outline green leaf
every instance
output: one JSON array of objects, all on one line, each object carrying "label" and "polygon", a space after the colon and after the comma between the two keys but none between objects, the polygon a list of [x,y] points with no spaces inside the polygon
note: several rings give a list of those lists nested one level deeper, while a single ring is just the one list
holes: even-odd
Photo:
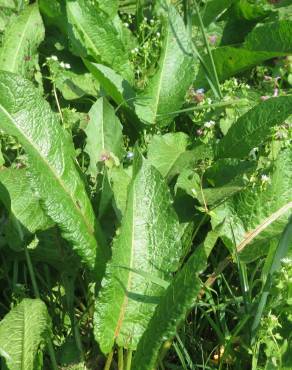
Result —
[{"label": "green leaf", "polygon": [[212,23],[216,18],[218,16],[235,1],[233,0],[222,0],[220,1],[216,0],[212,0],[207,2],[203,10],[202,11],[202,17],[203,23],[205,27],[208,27],[210,23]]},{"label": "green leaf", "polygon": [[[225,46],[212,50],[212,53],[215,64],[218,77],[220,81],[224,81],[232,76],[244,71],[265,61],[274,57],[279,56],[279,53],[265,51],[261,52],[257,52],[250,50],[245,49]],[[200,67],[197,77],[196,76],[195,86],[206,87],[208,86],[208,82],[205,78],[205,73],[203,67]],[[206,60],[206,64],[210,68],[208,60]]]},{"label": "green leaf", "polygon": [[147,280],[140,274],[133,272],[137,270],[157,278],[170,281],[171,274],[178,266],[181,250],[181,244],[179,238],[179,225],[177,217],[171,203],[171,198],[168,188],[159,172],[135,152],[134,175],[129,189],[126,210],[122,221],[122,225],[113,244],[112,259],[108,264],[105,277],[102,283],[102,288],[96,302],[96,310],[94,319],[95,337],[104,353],[109,353],[115,342],[122,347],[134,349],[147,326],[157,303],[164,291],[162,287]]},{"label": "green leaf", "polygon": [[66,4],[65,0],[49,0],[51,1],[43,0],[39,0],[39,7],[45,22],[46,26],[56,27],[65,35],[67,35],[67,30],[68,24],[66,10]]},{"label": "green leaf", "polygon": [[40,299],[23,299],[21,303],[13,308],[4,318],[0,323],[0,354],[5,357],[6,365],[9,370],[34,370],[36,367],[37,355],[41,345],[45,344],[47,339],[50,334],[50,320],[46,306]]},{"label": "green leaf", "polygon": [[292,96],[281,96],[283,97],[271,98],[266,101],[260,103],[240,117],[231,127],[224,138],[219,143],[216,148],[216,157],[223,158],[242,158],[248,155],[251,150],[263,142],[271,133],[271,128],[276,125],[280,124],[292,114]]},{"label": "green leaf", "polygon": [[268,23],[258,25],[252,32],[248,34],[244,43],[244,48],[255,51],[271,51],[280,53],[291,54],[292,50],[291,40],[292,34],[292,21],[286,20],[276,22]]},{"label": "green leaf", "polygon": [[110,170],[109,173],[111,185],[111,188],[113,192],[114,198],[113,206],[117,215],[118,219],[121,220],[125,212],[127,200],[128,188],[131,180],[131,176],[122,168],[113,166]]},{"label": "green leaf", "polygon": [[133,79],[133,71],[128,58],[128,54],[118,33],[112,21],[108,18],[106,14],[100,11],[88,0],[67,0],[67,10],[68,20],[72,28],[71,38],[76,49],[76,44],[82,57],[88,55],[94,58],[95,61],[103,63],[114,69],[124,77],[130,81]]},{"label": "green leaf", "polygon": [[105,12],[111,19],[115,17],[118,11],[119,3],[119,1],[117,0],[98,0],[98,4],[101,10]]},{"label": "green leaf", "polygon": [[247,179],[251,172],[256,169],[256,163],[249,161],[240,161],[236,159],[217,160],[212,167],[208,168],[202,177],[193,169],[184,168],[181,172],[176,182],[175,189],[182,189],[189,195],[198,200],[202,205],[213,206],[223,200],[244,189],[247,185]]},{"label": "green leaf", "polygon": [[42,200],[42,205],[47,213],[62,230],[64,238],[71,242],[76,251],[89,268],[97,267],[102,271],[104,264],[103,236],[99,226],[95,221],[94,213],[85,190],[84,184],[76,168],[74,147],[63,129],[59,124],[57,117],[51,110],[48,104],[30,82],[17,75],[0,71],[0,128],[9,135],[15,136],[24,148],[28,156],[29,166],[28,172],[33,186]]},{"label": "green leaf", "polygon": [[2,46],[0,50],[0,69],[16,73],[28,78],[32,78],[34,70],[38,62],[37,49],[39,45],[44,39],[44,26],[39,12],[37,3],[27,7],[16,17],[13,20],[6,29]]},{"label": "green leaf", "polygon": [[115,114],[114,109],[105,97],[101,97],[94,103],[89,112],[90,119],[85,131],[87,137],[85,151],[89,154],[90,162],[89,169],[92,174],[96,174],[97,170],[96,166],[98,162],[103,162],[107,160],[102,157],[110,159],[112,155],[113,155],[120,159],[122,158],[124,152],[123,147],[123,143],[122,126],[118,118]]},{"label": "green leaf", "polygon": [[[244,191],[234,196],[223,204],[216,208],[212,217],[212,224],[214,228],[223,221],[227,220],[221,231],[221,236],[227,246],[233,251],[234,245],[231,226],[233,230],[236,243],[238,246],[241,242],[267,219],[285,205],[292,201],[291,191],[292,175],[292,152],[290,148],[280,153],[276,162],[275,162],[273,171],[270,177],[270,182],[263,189],[260,183],[257,186],[248,188]],[[260,256],[269,252],[267,247],[272,239],[277,239],[282,232],[287,222],[289,211],[261,232],[248,246],[244,248],[240,254],[241,259],[248,261],[255,259]]]},{"label": "green leaf", "polygon": [[120,75],[110,68],[106,66],[101,64],[93,63],[85,59],[84,62],[89,71],[94,75],[107,94],[114,100],[116,104],[120,105],[133,107],[134,98],[136,94],[128,81],[126,80]]},{"label": "green leaf", "polygon": [[185,95],[193,80],[193,58],[191,52],[191,43],[182,18],[177,12],[173,6],[169,6],[168,12],[164,17],[164,36],[162,49],[157,71],[150,80],[145,90],[137,96],[136,112],[139,118],[144,122],[148,124],[158,124],[162,126],[168,125],[174,119],[175,115],[168,116],[167,113],[180,109],[184,102]]},{"label": "green leaf", "polygon": [[[234,75],[244,71],[264,61],[275,57],[288,55],[292,53],[291,39],[292,35],[292,21],[285,20],[271,23],[266,23],[256,28],[248,34],[246,41],[241,48],[225,46],[214,49],[212,52],[219,79],[221,82]],[[205,73],[203,67],[200,68],[196,78],[195,85],[201,87],[208,86],[207,82],[205,78]],[[210,69],[210,63],[207,59],[206,64]]]},{"label": "green leaf", "polygon": [[165,341],[175,336],[177,327],[185,318],[186,314],[192,307],[202,286],[199,276],[202,271],[207,267],[207,259],[218,238],[218,233],[215,231],[210,231],[205,240],[195,251],[175,277],[167,289],[160,301],[148,325],[147,329],[139,342],[135,356],[132,365],[132,369],[147,370],[151,370],[155,367],[160,348]]},{"label": "green leaf", "polygon": [[15,169],[12,168],[0,170],[0,199],[9,213],[9,220],[4,231],[10,247],[15,248],[20,245],[22,248],[25,235],[28,234],[32,234],[38,231],[47,229],[53,226],[53,222],[45,215],[40,205],[39,200],[31,188],[27,174],[25,169]]},{"label": "green leaf", "polygon": [[273,255],[268,272],[267,280],[260,295],[260,297],[257,308],[254,313],[254,319],[252,325],[251,332],[253,337],[255,335],[259,325],[266,305],[267,299],[271,291],[271,285],[274,278],[274,273],[281,268],[281,260],[287,256],[288,251],[292,244],[292,218],[290,218],[280,238],[278,245],[273,254]]},{"label": "green leaf", "polygon": [[15,9],[15,1],[13,0],[0,0],[0,7],[3,8]]},{"label": "green leaf", "polygon": [[49,67],[52,78],[57,89],[61,92],[63,96],[66,100],[70,100],[79,99],[85,95],[98,96],[99,85],[95,78],[89,73],[87,73],[85,68],[79,68],[70,62],[70,69],[64,69],[59,61],[48,60],[47,63]]},{"label": "green leaf", "polygon": [[158,169],[162,176],[167,178],[171,172],[181,154],[185,152],[188,145],[190,141],[188,135],[182,132],[178,132],[174,133],[168,133],[162,136],[158,135],[154,135],[150,142],[148,146],[148,152],[147,156],[150,163]]}]

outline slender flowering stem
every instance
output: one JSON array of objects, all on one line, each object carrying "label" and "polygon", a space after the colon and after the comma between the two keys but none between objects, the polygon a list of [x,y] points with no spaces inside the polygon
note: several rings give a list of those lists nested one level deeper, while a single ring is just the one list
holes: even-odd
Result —
[{"label": "slender flowering stem", "polygon": [[193,111],[198,111],[210,108],[218,108],[233,105],[239,105],[246,102],[246,99],[238,99],[236,100],[230,100],[223,102],[211,104],[198,105],[180,110],[177,111],[169,112],[163,114],[159,114],[156,116],[175,115],[181,113]]}]

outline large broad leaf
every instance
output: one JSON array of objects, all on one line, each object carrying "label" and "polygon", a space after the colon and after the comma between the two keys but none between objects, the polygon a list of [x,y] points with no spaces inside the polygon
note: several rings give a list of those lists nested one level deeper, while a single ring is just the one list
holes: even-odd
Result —
[{"label": "large broad leaf", "polygon": [[136,94],[128,81],[126,80],[120,75],[110,68],[106,66],[101,64],[93,63],[85,59],[84,62],[89,71],[93,74],[107,94],[120,106],[124,106],[133,108],[134,99]]},{"label": "large broad leaf", "polygon": [[164,17],[164,38],[158,69],[154,75],[150,80],[145,90],[138,97],[136,111],[139,118],[146,123],[151,124],[157,123],[163,126],[169,124],[173,119],[175,115],[166,115],[170,112],[176,111],[183,105],[185,95],[193,80],[193,58],[191,55],[191,41],[185,28],[183,20],[173,6],[169,6],[168,12]]},{"label": "large broad leaf", "polygon": [[[262,188],[260,184],[253,188],[249,188],[242,192],[236,195],[214,210],[214,214],[212,218],[212,225],[215,227],[224,220],[226,221],[221,231],[222,238],[228,247],[234,248],[234,237],[238,246],[242,241],[271,216],[285,205],[292,201],[291,185],[292,183],[292,149],[287,149],[282,151],[274,165],[274,169],[270,177],[270,183],[266,184],[266,188]],[[287,222],[289,214],[288,211],[262,231],[248,246],[244,248],[240,256],[247,260],[251,260],[268,252],[269,241],[280,236]]]},{"label": "large broad leaf", "polygon": [[156,363],[160,348],[165,341],[175,336],[177,327],[185,318],[186,314],[192,307],[202,286],[201,280],[199,279],[199,275],[206,267],[207,263],[207,259],[218,238],[218,233],[212,230],[207,236],[205,240],[195,251],[183,267],[181,271],[177,273],[172,283],[170,284],[156,309],[154,314],[145,332],[138,345],[137,349],[131,369],[147,370],[151,370],[155,368]]},{"label": "large broad leaf", "polygon": [[262,24],[256,27],[246,38],[243,46],[247,49],[255,51],[270,51],[288,54],[291,54],[292,50],[291,40],[292,32],[292,21],[287,20],[283,20],[277,22]]},{"label": "large broad leaf", "polygon": [[21,303],[12,309],[4,318],[0,323],[0,354],[4,359],[9,370],[33,370],[37,368],[36,363],[37,359],[37,355],[41,345],[46,343],[47,339],[50,334],[50,321],[46,306],[40,299],[24,299]]},{"label": "large broad leaf", "polygon": [[190,169],[199,161],[208,158],[213,158],[213,151],[210,145],[200,144],[193,146],[193,148],[187,149],[190,141],[188,136],[184,133],[178,132],[176,133],[168,133],[162,136],[154,135],[149,144],[148,151],[148,158],[151,164],[155,166],[165,178],[169,181],[183,170]]},{"label": "large broad leaf", "polygon": [[[16,137],[23,146],[28,156],[29,162],[29,174],[33,185],[42,200],[42,204],[48,214],[61,228],[64,238],[69,240],[85,263],[92,269],[98,265],[102,271],[104,258],[101,248],[103,241],[102,233],[95,221],[94,214],[82,180],[76,168],[77,164],[74,161],[75,152],[73,146],[65,132],[59,124],[57,117],[51,110],[48,104],[39,94],[30,82],[17,75],[6,72],[0,72],[0,128],[8,134]],[[97,247],[96,236],[99,243]]]},{"label": "large broad leaf", "polygon": [[[267,23],[262,25],[250,32],[243,46],[239,48],[225,46],[214,49],[212,52],[219,80],[222,81],[234,75],[252,67],[266,60],[279,56],[288,55],[292,53],[291,36],[292,38],[292,21],[285,20],[277,22]],[[207,82],[205,78],[205,73],[203,67],[201,67],[196,78],[196,86],[200,87],[207,86]],[[210,63],[207,59],[206,64]]]},{"label": "large broad leaf", "polygon": [[114,108],[109,103],[105,97],[101,97],[94,103],[89,112],[90,119],[85,131],[87,138],[87,143],[85,149],[89,156],[90,160],[90,165],[89,169],[92,174],[96,174],[97,170],[97,163],[110,159],[113,154],[117,159],[121,159],[124,152],[123,147],[123,143],[122,126],[118,118],[115,114]]},{"label": "large broad leaf", "polygon": [[271,133],[271,128],[276,125],[281,123],[292,114],[292,96],[288,96],[284,97],[272,98],[259,104],[240,117],[229,130],[224,138],[221,140],[216,148],[216,156],[222,158],[241,158],[246,156],[255,147],[262,143]]},{"label": "large broad leaf", "polygon": [[162,287],[146,279],[144,275],[154,278],[162,279],[169,281],[171,277],[171,272],[176,270],[181,252],[181,246],[179,238],[179,225],[177,217],[171,203],[171,198],[168,188],[159,172],[135,152],[134,177],[129,188],[126,210],[122,222],[121,228],[113,244],[113,256],[107,267],[106,275],[102,283],[102,288],[96,303],[96,310],[94,320],[95,336],[103,352],[108,353],[112,348],[115,342],[120,346],[127,348],[135,349],[140,338],[147,326],[157,303],[164,292]]},{"label": "large broad leaf", "polygon": [[158,135],[154,135],[148,147],[148,158],[151,164],[155,166],[164,177],[168,177],[171,173],[177,161],[181,154],[185,152],[188,145],[190,141],[188,135],[182,132],[175,133],[168,133],[162,136]]},{"label": "large broad leaf", "polygon": [[219,160],[201,176],[193,169],[189,169],[187,168],[183,169],[178,178],[176,184],[176,190],[181,189],[189,195],[196,199],[198,199],[202,206],[213,206],[223,200],[244,189],[247,184],[247,175],[256,169],[256,163],[252,161],[243,161],[227,159],[225,160]]},{"label": "large broad leaf", "polygon": [[113,23],[104,12],[98,10],[90,0],[67,0],[67,8],[68,20],[72,28],[71,37],[73,43],[74,51],[78,50],[79,54],[84,57],[88,55],[94,58],[95,61],[103,63],[111,67],[124,77],[130,81],[133,79],[133,71],[128,58],[128,54],[118,33]]},{"label": "large broad leaf", "polygon": [[53,222],[45,215],[40,205],[39,200],[32,190],[25,169],[11,169],[13,168],[0,170],[0,199],[9,213],[9,218],[4,231],[9,245],[13,248],[17,247],[19,243],[21,247],[26,234],[33,233],[40,230],[44,230],[53,226]]},{"label": "large broad leaf", "polygon": [[206,27],[215,20],[217,16],[221,16],[219,15],[235,1],[233,0],[220,0],[222,1],[214,0],[209,0],[205,5],[205,6],[202,11],[202,18],[204,26]]},{"label": "large broad leaf", "polygon": [[37,61],[38,63],[37,48],[44,38],[44,26],[39,12],[37,3],[29,6],[18,15],[5,30],[5,35],[2,46],[0,49],[0,69],[16,73],[28,78],[32,78]]}]

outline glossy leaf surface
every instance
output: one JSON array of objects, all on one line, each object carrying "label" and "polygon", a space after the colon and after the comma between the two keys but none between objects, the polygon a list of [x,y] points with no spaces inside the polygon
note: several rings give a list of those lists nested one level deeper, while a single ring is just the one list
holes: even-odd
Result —
[{"label": "glossy leaf surface", "polygon": [[216,148],[216,156],[220,158],[241,158],[246,156],[255,147],[262,143],[271,133],[271,128],[278,124],[282,124],[284,120],[292,114],[292,96],[272,98],[257,105],[242,116],[234,123]]},{"label": "glossy leaf surface", "polygon": [[[33,186],[39,195],[46,212],[58,225],[62,230],[64,238],[72,242],[73,246],[84,262],[92,269],[99,264],[103,269],[104,257],[101,248],[103,241],[102,233],[95,221],[94,214],[82,180],[76,168],[74,148],[59,123],[57,117],[51,110],[48,104],[39,94],[30,82],[14,74],[0,71],[0,127],[5,132],[16,137],[24,148],[29,158],[29,175]],[[100,242],[97,247],[96,236]]]},{"label": "glossy leaf surface", "polygon": [[[292,153],[291,149],[287,149],[280,154],[271,171],[270,182],[266,184],[263,189],[259,183],[255,188],[250,187],[243,192],[236,195],[214,210],[214,215],[212,218],[212,224],[214,227],[219,224],[225,219],[228,220],[224,225],[221,231],[223,240],[228,247],[233,248],[233,240],[232,229],[235,237],[236,245],[239,245],[249,234],[263,223],[266,219],[272,215],[282,207],[292,201],[291,187],[292,179]],[[240,256],[248,260],[252,260],[268,252],[267,247],[271,239],[278,238],[282,232],[287,222],[289,212],[287,212],[281,217],[275,221],[258,235],[249,245],[245,247]]]},{"label": "glossy leaf surface", "polygon": [[4,357],[7,366],[9,370],[34,370],[36,367],[37,354],[41,344],[45,344],[50,334],[50,321],[46,306],[40,299],[26,299],[28,298],[22,300],[22,302],[13,308],[3,319],[0,323],[0,356]]},{"label": "glossy leaf surface", "polygon": [[167,281],[171,278],[171,272],[176,270],[180,258],[181,248],[179,237],[179,225],[177,217],[171,204],[171,197],[168,189],[162,177],[156,169],[150,165],[136,151],[134,167],[134,176],[129,188],[127,205],[120,230],[113,244],[113,254],[112,259],[108,264],[105,277],[102,283],[102,288],[96,302],[96,309],[94,321],[95,336],[103,352],[108,354],[115,342],[120,346],[127,348],[135,349],[138,342],[146,327],[161,296],[164,292],[163,288],[158,285],[148,281],[140,274],[135,273],[133,269]]},{"label": "glossy leaf surface", "polygon": [[3,70],[16,73],[28,78],[32,78],[37,62],[38,62],[37,49],[41,42],[43,41],[45,32],[41,16],[40,17],[38,6],[37,4],[32,4],[22,11],[9,25],[5,30],[4,39],[0,51],[0,70]]},{"label": "glossy leaf surface", "polygon": [[199,275],[206,267],[207,263],[207,259],[218,238],[218,233],[214,231],[210,231],[205,240],[195,251],[180,271],[179,271],[161,299],[149,324],[138,346],[131,369],[147,370],[151,370],[155,368],[156,363],[160,348],[165,341],[175,336],[177,327],[185,317],[188,311],[193,305],[202,286]]},{"label": "glossy leaf surface", "polygon": [[91,173],[96,173],[96,167],[97,163],[110,159],[113,154],[116,158],[121,159],[123,152],[123,145],[122,126],[118,118],[115,114],[114,108],[109,103],[106,98],[100,97],[93,105],[88,113],[90,118],[87,126],[85,132],[87,136],[85,151],[87,152],[90,158],[90,164],[89,168]]},{"label": "glossy leaf surface", "polygon": [[167,14],[163,16],[164,22],[164,37],[161,54],[156,72],[149,82],[146,88],[137,98],[136,112],[139,118],[144,122],[148,124],[157,124],[164,126],[168,124],[174,119],[174,115],[166,115],[170,112],[176,111],[183,105],[185,95],[193,80],[193,58],[191,55],[191,44],[183,20],[173,6],[169,6]]},{"label": "glossy leaf surface", "polygon": [[67,0],[67,8],[68,20],[72,28],[72,32],[73,36],[72,40],[75,52],[78,49],[79,54],[84,57],[88,55],[94,58],[95,61],[104,63],[115,70],[127,79],[131,81],[133,77],[133,73],[128,58],[128,54],[118,33],[114,25],[104,12],[100,11],[88,0]]}]

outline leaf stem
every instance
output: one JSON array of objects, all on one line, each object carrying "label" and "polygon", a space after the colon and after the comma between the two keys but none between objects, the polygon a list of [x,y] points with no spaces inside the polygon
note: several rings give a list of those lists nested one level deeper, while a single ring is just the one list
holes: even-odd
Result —
[{"label": "leaf stem", "polygon": [[229,100],[217,103],[210,104],[198,105],[180,110],[171,112],[168,112],[163,114],[159,114],[156,116],[162,116],[176,114],[193,111],[198,111],[210,108],[218,108],[233,105],[238,105],[244,102],[246,102],[246,99],[237,99],[235,100]]},{"label": "leaf stem", "polygon": [[133,353],[132,350],[129,349],[127,352],[126,363],[126,369],[124,370],[131,370],[132,356]]},{"label": "leaf stem", "polygon": [[206,48],[208,53],[212,68],[213,72],[214,81],[216,85],[219,97],[222,99],[223,97],[220,87],[220,85],[217,72],[212,53],[207,37],[202,19],[198,5],[196,0],[194,0],[194,4],[195,8],[198,18],[201,30]]},{"label": "leaf stem", "polygon": [[111,364],[112,364],[113,356],[113,349],[109,354],[107,358],[106,363],[104,367],[104,370],[110,370]]},{"label": "leaf stem", "polygon": [[[33,267],[27,246],[25,244],[24,249],[25,255],[28,268],[33,287],[34,294],[36,298],[40,299],[40,295],[39,290],[36,279]],[[47,346],[49,354],[51,360],[51,364],[52,370],[58,370],[58,368],[57,364],[54,350],[51,337],[50,336],[47,340]]]},{"label": "leaf stem", "polygon": [[118,370],[124,370],[124,362],[123,351],[123,347],[119,347],[118,350]]}]

